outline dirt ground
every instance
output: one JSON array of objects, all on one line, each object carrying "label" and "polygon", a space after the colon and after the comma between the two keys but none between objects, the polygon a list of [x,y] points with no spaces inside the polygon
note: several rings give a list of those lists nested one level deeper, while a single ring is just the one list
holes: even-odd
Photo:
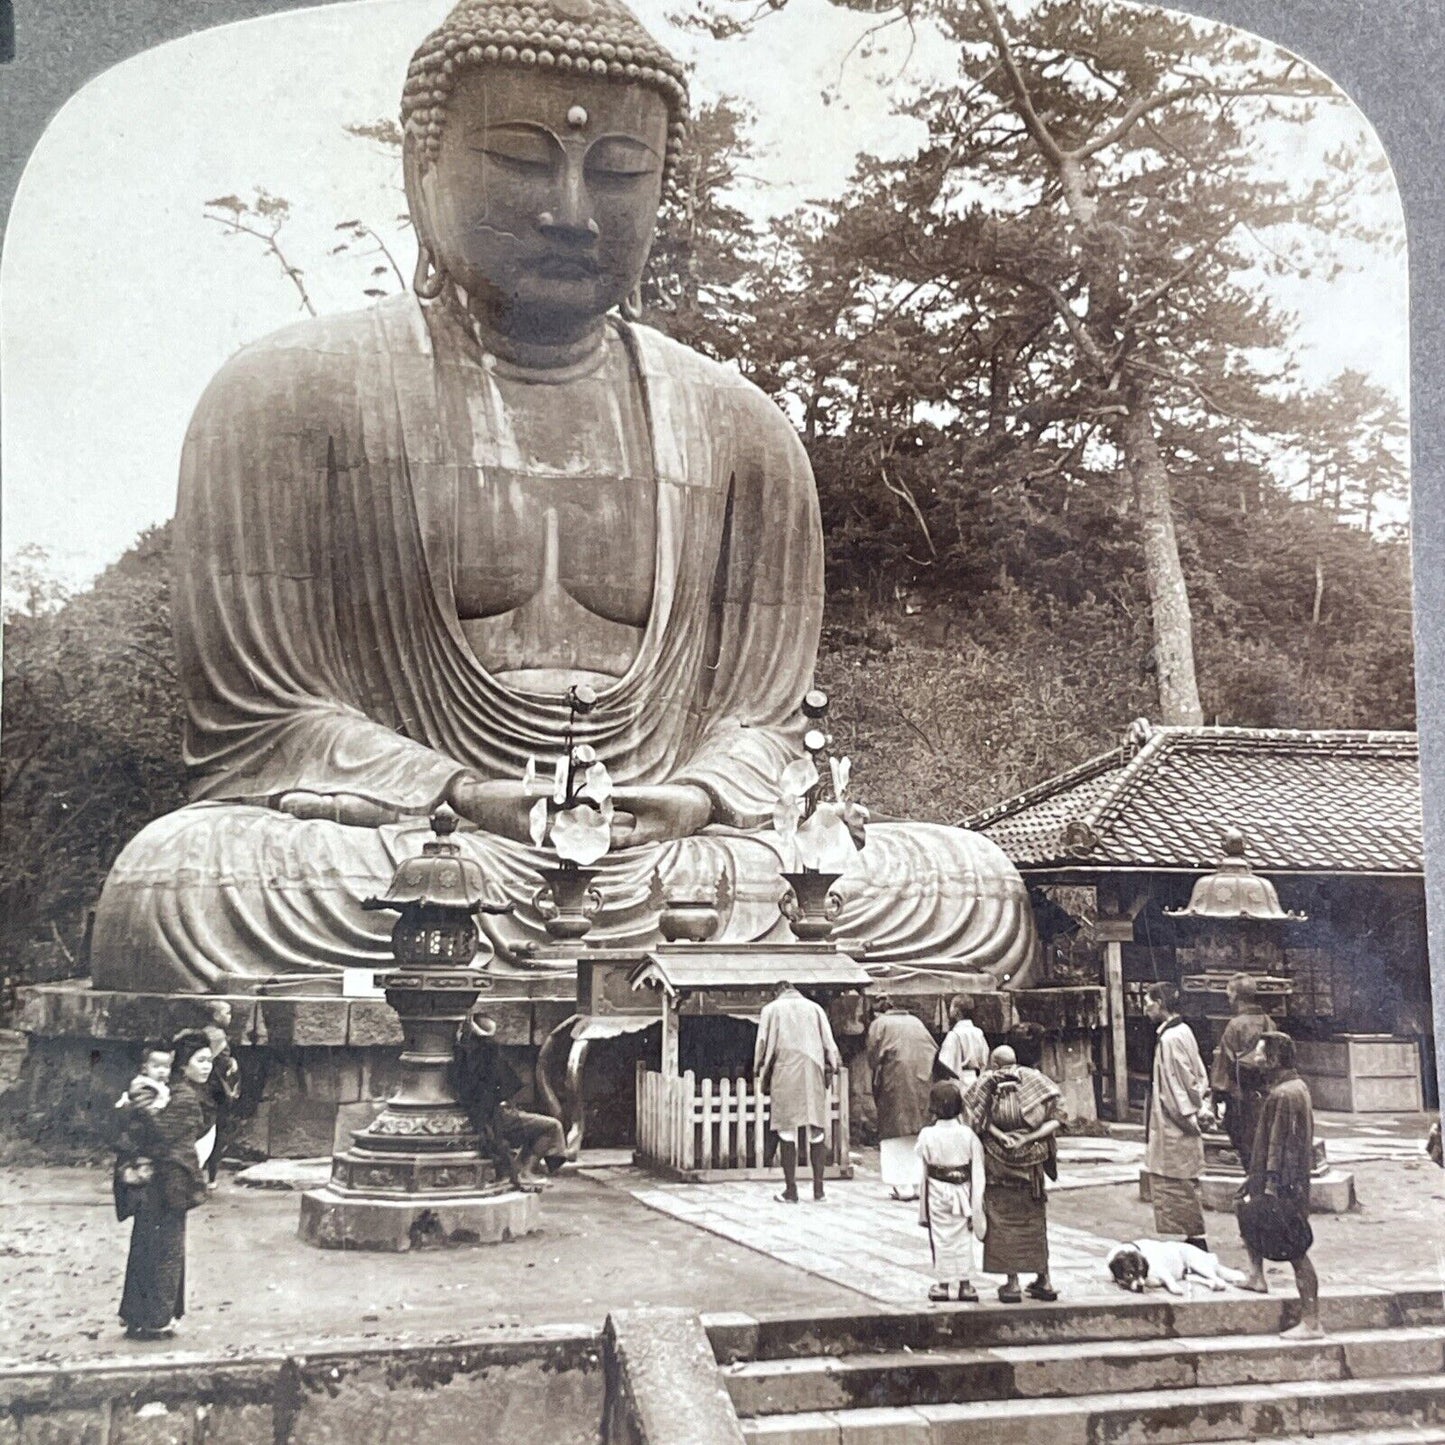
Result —
[{"label": "dirt ground", "polygon": [[[705,1311],[868,1307],[864,1296],[765,1254],[765,1238],[753,1249],[645,1207],[628,1192],[648,1179],[619,1168],[602,1179],[567,1171],[544,1196],[542,1233],[492,1248],[399,1256],[322,1251],[303,1245],[295,1235],[299,1194],[243,1188],[225,1177],[214,1200],[191,1216],[188,1262],[188,1312],[181,1337],[165,1345],[127,1343],[116,1321],[129,1229],[113,1217],[107,1169],[8,1167],[0,1170],[0,1363],[106,1357],[234,1355],[360,1340],[439,1341],[492,1327],[550,1323],[600,1324],[611,1308],[648,1304],[689,1305]],[[1317,1266],[1325,1285],[1439,1284],[1445,1276],[1445,1173],[1420,1158],[1354,1164],[1361,1207],[1347,1216],[1315,1216]],[[1150,1213],[1129,1184],[1061,1190],[1050,1203],[1054,1223],[1124,1240],[1150,1233]],[[1212,1244],[1229,1263],[1243,1262],[1231,1217],[1211,1214]]]},{"label": "dirt ground", "polygon": [[225,1177],[211,1201],[188,1217],[187,1314],[174,1346],[127,1342],[116,1319],[131,1225],[114,1218],[108,1169],[51,1168],[0,1169],[0,1364],[108,1356],[128,1358],[197,1353],[234,1355],[359,1340],[433,1341],[490,1327],[563,1322],[599,1324],[616,1306],[692,1304],[705,1310],[824,1307],[859,1301],[851,1292],[650,1210],[625,1192],[569,1172],[545,1194],[541,1233],[489,1248],[401,1255],[325,1251],[309,1247],[296,1238],[299,1193],[243,1188]]}]

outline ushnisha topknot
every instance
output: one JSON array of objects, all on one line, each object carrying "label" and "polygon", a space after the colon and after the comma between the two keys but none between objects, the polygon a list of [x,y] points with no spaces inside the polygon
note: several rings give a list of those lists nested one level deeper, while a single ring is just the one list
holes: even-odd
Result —
[{"label": "ushnisha topknot", "polygon": [[427,158],[434,161],[439,151],[448,102],[457,76],[467,68],[484,65],[532,67],[643,85],[658,91],[668,107],[669,123],[664,169],[665,178],[673,173],[686,132],[688,98],[685,69],[618,0],[461,0],[442,24],[423,41],[411,61],[404,89],[401,116],[403,130],[420,144]]}]

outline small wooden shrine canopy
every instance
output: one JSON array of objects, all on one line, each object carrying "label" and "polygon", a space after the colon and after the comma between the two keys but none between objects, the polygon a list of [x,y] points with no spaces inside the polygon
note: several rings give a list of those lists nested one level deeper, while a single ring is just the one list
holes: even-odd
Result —
[{"label": "small wooden shrine canopy", "polygon": [[[662,1025],[660,1070],[654,1072],[641,1062],[637,1069],[637,1160],[673,1175],[697,1181],[742,1177],[768,1171],[769,1098],[750,1081],[751,1059],[739,1060],[737,1075],[697,1080],[691,1071],[679,1073],[679,1033],[683,1013],[756,1018],[784,980],[815,994],[867,989],[871,976],[853,957],[830,944],[719,945],[679,943],[648,951],[627,976],[633,993],[656,1000]],[[834,1178],[851,1176],[849,1157],[848,1086],[846,1071],[841,1071],[831,1088],[829,1102],[829,1172]]]},{"label": "small wooden shrine canopy", "polygon": [[870,975],[852,956],[831,945],[738,945],[729,947],[700,944],[663,945],[647,954],[646,961],[633,971],[629,980],[634,990],[644,986],[662,989],[669,997],[696,990],[749,990],[761,1007],[784,979],[799,987],[839,990],[865,988],[871,981]]}]

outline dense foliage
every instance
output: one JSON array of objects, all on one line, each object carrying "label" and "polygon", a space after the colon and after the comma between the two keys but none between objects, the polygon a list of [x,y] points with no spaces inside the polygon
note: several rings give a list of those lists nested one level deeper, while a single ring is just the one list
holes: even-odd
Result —
[{"label": "dense foliage", "polygon": [[[1176,634],[1181,603],[1200,715],[1208,723],[1259,726],[1412,728],[1414,719],[1408,555],[1399,518],[1405,486],[1401,408],[1358,371],[1310,391],[1289,366],[1293,320],[1271,303],[1270,270],[1330,264],[1330,241],[1348,233],[1393,265],[1392,239],[1360,223],[1354,201],[1382,178],[1358,157],[1304,178],[1273,169],[1258,128],[1299,126],[1325,101],[1317,80],[1286,56],[1182,17],[1139,10],[1127,32],[1094,0],[1045,0],[1025,16],[976,0],[940,3],[928,11],[960,44],[959,86],[912,98],[928,139],[902,163],[863,159],[847,204],[817,208],[762,229],[735,198],[748,153],[748,117],[727,103],[704,110],[663,221],[644,295],[650,320],[692,345],[739,365],[797,421],[817,474],[827,543],[829,601],[818,678],[834,697],[834,733],[854,758],[858,792],[878,813],[955,820],[1113,745],[1132,717],[1167,718],[1178,698]],[[55,597],[42,572],[12,577],[5,634],[0,903],[7,970],[25,977],[79,966],[87,911],[125,839],[182,799],[179,704],[168,632],[167,529],[157,529],[78,596]],[[1161,545],[1178,571],[1174,623],[1161,623]],[[268,212],[266,263],[292,275]],[[362,221],[346,221],[348,238],[375,240]],[[369,285],[392,285],[379,261]]]}]

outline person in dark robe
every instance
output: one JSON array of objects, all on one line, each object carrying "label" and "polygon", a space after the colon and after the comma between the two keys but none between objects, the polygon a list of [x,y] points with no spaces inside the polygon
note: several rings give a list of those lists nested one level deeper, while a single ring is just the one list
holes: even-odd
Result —
[{"label": "person in dark robe", "polygon": [[556,1174],[567,1160],[564,1127],[555,1117],[522,1109],[515,1100],[525,1087],[495,1042],[496,1022],[474,1009],[460,1030],[453,1061],[453,1087],[479,1137],[482,1152],[494,1158],[514,1186],[528,1193],[542,1190],[546,1176]]},{"label": "person in dark robe", "polygon": [[1241,1234],[1249,1255],[1251,1271],[1241,1288],[1267,1294],[1264,1260],[1288,1262],[1293,1269],[1301,1307],[1300,1323],[1282,1332],[1285,1338],[1315,1338],[1324,1334],[1319,1315],[1318,1278],[1308,1252],[1313,1242],[1309,1213],[1314,1133],[1312,1103],[1307,1085],[1296,1070],[1294,1040],[1287,1034],[1270,1032],[1260,1038],[1251,1061],[1269,1084],[1250,1151],[1250,1165],[1237,1210]]},{"label": "person in dark robe", "polygon": [[886,994],[874,996],[875,1015],[867,1032],[865,1048],[877,1114],[877,1128],[880,1145],[880,1172],[894,1199],[915,1201],[918,1197],[918,1168],[915,1150],[918,1134],[929,1122],[933,1065],[938,1050],[932,1034],[920,1018],[896,1006]]},{"label": "person in dark robe", "polygon": [[211,1073],[211,1055],[205,1033],[196,1030],[177,1037],[169,1100],[160,1111],[138,1111],[128,1122],[125,1145],[135,1181],[123,1200],[118,1188],[117,1207],[134,1215],[120,1315],[130,1338],[155,1339],[168,1337],[185,1311],[185,1237],[187,1213],[206,1199],[207,1191],[198,1145],[204,1131],[201,1099]]},{"label": "person in dark robe", "polygon": [[212,1054],[212,1067],[210,1076],[202,1096],[203,1120],[211,1137],[211,1149],[203,1162],[210,1188],[215,1188],[224,1147],[228,1141],[232,1109],[240,1094],[240,1067],[231,1050],[227,1030],[233,1017],[230,1005],[222,1000],[212,1006],[212,1023],[204,1028]]},{"label": "person in dark robe", "polygon": [[1215,1051],[1210,1070],[1210,1081],[1217,1110],[1222,1113],[1221,1122],[1244,1170],[1249,1169],[1249,1152],[1263,1099],[1262,1081],[1246,1060],[1254,1051],[1260,1037],[1273,1029],[1273,1023],[1258,1001],[1258,984],[1252,975],[1240,972],[1234,975],[1227,984],[1227,994],[1233,1014],[1222,1033]]},{"label": "person in dark robe", "polygon": [[[1047,1228],[1046,1178],[1057,1176],[1054,1137],[1062,1126],[1061,1093],[1057,1085],[1040,1071],[1018,1065],[1014,1049],[1002,1045],[991,1052],[988,1068],[963,1097],[962,1119],[982,1141],[985,1166],[985,1222],[983,1271],[1007,1276],[997,1295],[1002,1303],[1020,1303],[1024,1292],[1036,1300],[1051,1301],[1059,1297],[1051,1282]],[[1029,1270],[1036,1275],[1025,1291],[1020,1289],[1020,1274]]]},{"label": "person in dark robe", "polygon": [[1160,981],[1146,989],[1145,1014],[1157,1029],[1146,1117],[1145,1171],[1148,1178],[1157,1236],[1178,1237],[1207,1253],[1206,1228],[1199,1196],[1199,1180],[1204,1171],[1203,1129],[1211,1124],[1209,1080],[1192,1028],[1179,1016],[1177,987]]}]

